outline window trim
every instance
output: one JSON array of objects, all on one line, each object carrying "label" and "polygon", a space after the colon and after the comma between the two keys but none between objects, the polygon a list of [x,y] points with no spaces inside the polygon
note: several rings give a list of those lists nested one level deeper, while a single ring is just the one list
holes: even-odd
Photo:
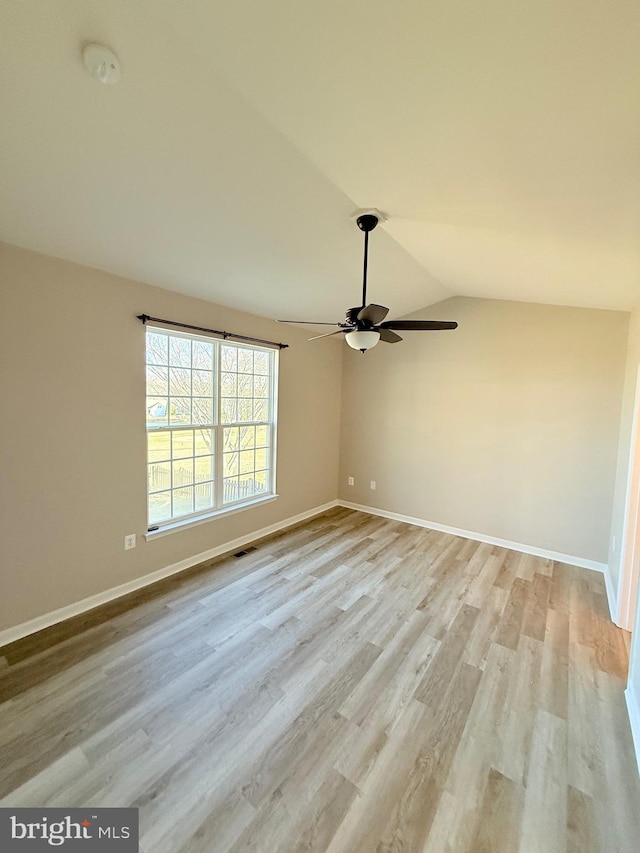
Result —
[{"label": "window trim", "polygon": [[230,515],[268,503],[274,502],[279,498],[279,494],[274,493],[265,496],[261,496],[247,500],[240,504],[236,504],[198,516],[177,519],[162,525],[159,525],[157,529],[148,529],[145,534],[145,540],[151,541],[179,531],[187,529]]},{"label": "window trim", "polygon": [[[145,538],[150,540],[275,500],[279,497],[276,484],[279,370],[279,349],[242,340],[224,339],[211,335],[169,328],[161,323],[146,322],[145,327],[145,402],[149,395],[146,376],[147,366],[147,334],[154,332],[189,340],[207,340],[214,342],[213,377],[215,392],[213,397],[214,419],[213,424],[169,424],[150,428],[145,418],[147,449],[146,467],[147,471],[146,510],[147,527]],[[214,507],[152,524],[149,518],[149,485],[148,478],[149,462],[148,455],[150,434],[154,432],[167,432],[196,428],[213,429],[215,448],[213,456],[213,479]],[[270,361],[268,401],[270,418],[262,421],[222,423],[221,347],[225,345],[267,353]],[[223,467],[224,453],[224,429],[245,426],[266,426],[269,431],[268,466],[269,492],[231,502],[224,503],[224,471]]]}]

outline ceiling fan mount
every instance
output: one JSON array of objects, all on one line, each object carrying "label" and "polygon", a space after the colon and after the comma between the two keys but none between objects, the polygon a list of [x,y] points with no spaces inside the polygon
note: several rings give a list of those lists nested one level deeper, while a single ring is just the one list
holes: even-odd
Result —
[{"label": "ceiling fan mount", "polygon": [[363,232],[368,233],[375,229],[379,221],[379,217],[372,213],[364,213],[356,217],[356,224]]},{"label": "ceiling fan mount", "polygon": [[368,305],[366,300],[367,292],[368,250],[369,233],[374,230],[383,217],[378,211],[364,210],[358,212],[354,218],[359,229],[364,232],[363,291],[361,305],[347,309],[344,323],[327,323],[311,321],[278,320],[284,323],[298,323],[315,325],[338,326],[337,331],[315,336],[309,339],[313,340],[344,333],[347,344],[354,349],[358,349],[363,353],[374,346],[381,340],[388,343],[396,343],[402,340],[401,336],[397,335],[394,330],[415,331],[457,329],[457,323],[449,321],[411,320],[383,321],[390,309],[374,303]]}]

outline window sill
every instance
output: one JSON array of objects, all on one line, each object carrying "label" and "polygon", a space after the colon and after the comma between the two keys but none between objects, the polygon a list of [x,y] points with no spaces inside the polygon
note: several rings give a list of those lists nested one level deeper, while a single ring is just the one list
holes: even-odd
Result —
[{"label": "window sill", "polygon": [[145,535],[146,541],[151,541],[179,531],[184,530],[258,506],[275,501],[279,496],[275,494],[254,499],[222,509],[214,511],[205,515],[180,521],[180,520],[162,525],[158,530],[149,531]]}]

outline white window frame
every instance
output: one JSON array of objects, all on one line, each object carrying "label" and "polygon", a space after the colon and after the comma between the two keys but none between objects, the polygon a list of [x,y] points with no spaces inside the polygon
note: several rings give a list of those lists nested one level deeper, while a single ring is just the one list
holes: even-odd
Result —
[{"label": "white window frame", "polygon": [[[180,331],[158,324],[147,323],[145,339],[145,372],[149,365],[147,358],[146,335],[153,333],[189,340],[203,341],[213,345],[213,423],[197,424],[193,422],[193,404],[191,422],[187,424],[146,425],[147,439],[147,539],[155,538],[185,527],[203,523],[213,519],[277,499],[276,483],[277,429],[279,349],[242,341]],[[213,507],[170,518],[159,522],[154,522],[149,519],[149,438],[150,433],[170,433],[190,429],[212,429],[214,438],[213,471]],[[222,422],[222,375],[221,351],[222,345],[266,353],[270,361],[268,402],[270,415],[266,420]],[[224,429],[239,428],[249,426],[266,426],[269,436],[267,472],[269,479],[269,489],[265,492],[232,501],[224,502]],[[146,386],[145,403],[148,397],[159,395],[151,394]],[[168,492],[174,489],[173,482]],[[169,354],[166,361],[171,362]]]}]

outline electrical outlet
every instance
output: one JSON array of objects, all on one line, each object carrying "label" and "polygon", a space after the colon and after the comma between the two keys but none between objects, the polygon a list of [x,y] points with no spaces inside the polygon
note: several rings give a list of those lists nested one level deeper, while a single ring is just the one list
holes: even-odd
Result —
[{"label": "electrical outlet", "polygon": [[354,477],[350,476],[348,478],[348,485],[350,486],[354,486]]},{"label": "electrical outlet", "polygon": [[375,490],[376,488],[376,482],[375,480],[371,480],[370,483],[370,488],[371,490]]},{"label": "electrical outlet", "polygon": [[124,549],[127,550],[134,549],[136,546],[136,534],[129,534],[125,536],[124,543]]}]

